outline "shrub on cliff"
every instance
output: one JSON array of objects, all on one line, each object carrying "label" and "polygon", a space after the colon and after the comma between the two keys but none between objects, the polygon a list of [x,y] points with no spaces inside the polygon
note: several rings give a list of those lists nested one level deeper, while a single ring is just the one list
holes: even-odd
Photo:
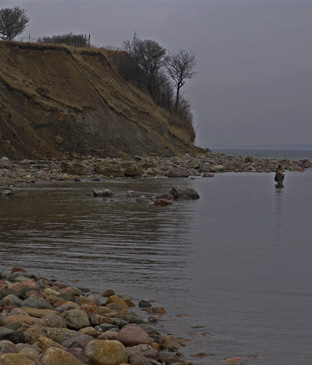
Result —
[{"label": "shrub on cliff", "polygon": [[[166,109],[171,113],[170,124],[185,131],[192,142],[195,140],[195,132],[192,123],[191,103],[183,97],[181,90],[187,79],[191,79],[196,73],[195,69],[196,63],[196,55],[191,51],[180,50],[179,52],[171,53],[165,57],[166,50],[153,40],[141,40],[135,32],[132,40],[123,41],[123,48],[130,56],[137,67],[132,68],[132,72],[128,72],[125,79],[132,82],[141,89],[146,89],[156,103]],[[142,78],[142,73],[146,76]]]}]

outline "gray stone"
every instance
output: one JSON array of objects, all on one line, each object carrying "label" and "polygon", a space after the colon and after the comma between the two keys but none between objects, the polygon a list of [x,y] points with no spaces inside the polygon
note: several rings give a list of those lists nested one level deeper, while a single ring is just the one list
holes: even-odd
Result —
[{"label": "gray stone", "polygon": [[121,318],[130,323],[134,323],[139,324],[144,323],[143,319],[138,316],[138,315],[133,312],[126,312],[121,315]]},{"label": "gray stone", "polygon": [[118,327],[112,324],[103,323],[97,326],[95,326],[95,329],[99,332],[101,333],[109,330],[115,329],[119,328]]},{"label": "gray stone", "polygon": [[141,354],[140,350],[139,350],[135,348],[127,348],[128,359],[128,363],[129,363],[132,365],[150,365],[150,361],[145,357]]},{"label": "gray stone", "polygon": [[45,327],[44,332],[46,336],[47,337],[60,344],[61,344],[65,341],[72,338],[77,337],[77,332],[75,331],[64,328],[46,328]]},{"label": "gray stone", "polygon": [[160,334],[155,327],[148,324],[143,323],[141,324],[136,325],[141,328],[148,333],[150,337],[155,337],[160,336]]},{"label": "gray stone", "polygon": [[11,341],[7,340],[4,340],[0,341],[0,353],[17,353],[18,351],[15,344]]},{"label": "gray stone", "polygon": [[42,318],[44,320],[48,327],[63,328],[67,327],[66,326],[66,323],[64,319],[59,315],[51,313],[47,315]]},{"label": "gray stone", "polygon": [[101,189],[103,190],[98,189],[94,189],[93,192],[93,196],[96,197],[111,197],[113,194],[111,190],[109,189]]},{"label": "gray stone", "polygon": [[190,187],[183,185],[177,185],[171,188],[170,194],[174,196],[175,199],[177,199],[183,196],[187,196],[191,198],[192,199],[199,199],[199,195],[198,192],[194,189]]},{"label": "gray stone", "polygon": [[36,276],[32,274],[27,273],[19,271],[15,271],[17,272],[12,273],[8,276],[8,280],[11,281],[23,281],[28,279],[32,279],[36,280]]},{"label": "gray stone", "polygon": [[21,306],[23,302],[22,300],[18,298],[15,294],[10,294],[6,296],[0,301],[0,305],[3,306]]},{"label": "gray stone", "polygon": [[114,324],[115,324],[120,328],[121,328],[129,324],[130,323],[122,319],[118,318],[113,318],[113,320]]},{"label": "gray stone", "polygon": [[63,342],[62,343],[63,346],[67,348],[85,348],[88,343],[92,340],[94,340],[95,339],[91,336],[84,334],[78,334],[77,336],[66,340]]},{"label": "gray stone", "polygon": [[168,172],[167,176],[173,178],[186,178],[190,175],[189,174],[186,170],[178,168],[173,168]]},{"label": "gray stone", "polygon": [[88,300],[98,305],[102,304],[101,303],[101,302],[95,295],[91,294],[90,293],[87,297]]},{"label": "gray stone", "polygon": [[152,307],[152,304],[147,301],[143,300],[141,300],[138,305],[139,305],[139,307],[143,308],[147,308]]},{"label": "gray stone", "polygon": [[29,307],[41,309],[51,309],[55,310],[55,308],[53,306],[43,299],[38,297],[30,296],[30,297],[23,301],[23,307]]},{"label": "gray stone", "polygon": [[10,197],[15,195],[13,191],[11,190],[3,190],[1,194],[2,194],[2,196],[6,197]]},{"label": "gray stone", "polygon": [[88,364],[88,358],[85,356],[84,351],[82,348],[68,348],[67,351],[68,352],[74,356],[83,364]]},{"label": "gray stone", "polygon": [[23,349],[31,349],[39,353],[43,352],[41,351],[43,350],[38,347],[39,346],[29,344],[27,343],[18,343],[20,344],[16,344],[15,346],[17,350],[17,352],[19,352]]},{"label": "gray stone", "polygon": [[4,327],[0,327],[0,341],[4,340],[8,340],[15,344],[18,343],[24,343],[25,341],[25,339],[24,334],[20,331],[15,331]]},{"label": "gray stone", "polygon": [[91,324],[89,320],[88,315],[85,311],[78,309],[73,309],[62,313],[66,322],[68,328],[78,330],[82,328],[87,327]]},{"label": "gray stone", "polygon": [[1,300],[7,296],[13,294],[17,296],[17,295],[16,291],[13,290],[9,288],[7,288],[3,290],[0,290],[0,300]]},{"label": "gray stone", "polygon": [[68,311],[74,309],[79,309],[80,307],[77,303],[71,302],[73,303],[67,303],[63,304],[57,308],[58,312],[62,313],[66,311]]}]

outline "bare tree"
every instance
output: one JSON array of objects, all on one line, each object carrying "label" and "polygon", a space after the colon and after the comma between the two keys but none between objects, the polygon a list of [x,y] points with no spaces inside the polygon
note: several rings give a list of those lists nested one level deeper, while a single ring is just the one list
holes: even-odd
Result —
[{"label": "bare tree", "polygon": [[123,44],[123,49],[128,52],[135,61],[140,68],[147,74],[147,86],[150,93],[155,100],[159,85],[159,76],[160,70],[163,64],[166,50],[162,47],[155,41],[151,40],[141,40],[135,33],[132,40],[124,41]]},{"label": "bare tree", "polygon": [[15,37],[23,32],[26,28],[28,24],[29,20],[24,9],[20,9],[18,6],[13,8],[4,8],[0,10],[0,38],[4,40],[14,40]]},{"label": "bare tree", "polygon": [[191,51],[180,50],[179,52],[171,54],[166,57],[165,64],[166,69],[168,74],[172,79],[175,85],[176,89],[175,107],[175,111],[178,110],[181,97],[181,89],[185,83],[187,79],[191,79],[197,72],[195,71],[196,61],[196,54]]}]

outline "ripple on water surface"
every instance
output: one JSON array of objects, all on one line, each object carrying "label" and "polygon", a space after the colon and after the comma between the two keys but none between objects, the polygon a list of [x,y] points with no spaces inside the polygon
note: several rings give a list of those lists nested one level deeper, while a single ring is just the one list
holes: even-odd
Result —
[{"label": "ripple on water surface", "polygon": [[[203,363],[217,363],[226,357],[242,357],[246,364],[301,364],[312,363],[309,338],[311,325],[312,309],[312,255],[310,214],[312,198],[310,185],[312,173],[308,171],[303,174],[286,172],[285,189],[279,191],[274,188],[273,174],[218,174],[212,179],[179,180],[159,179],[145,181],[65,184],[32,186],[9,199],[0,198],[0,255],[2,271],[7,272],[14,266],[22,266],[34,273],[99,291],[112,288],[121,294],[132,295],[137,299],[156,300],[156,305],[165,305],[167,312],[164,325],[175,334],[192,340],[183,352],[189,355],[202,351],[214,355],[204,359]],[[152,204],[139,204],[126,195],[128,190],[154,194],[168,191],[176,183],[189,184],[199,191],[201,198],[197,201],[180,202],[168,207],[156,207]],[[110,188],[114,194],[112,199],[92,198],[92,189],[100,187]],[[196,357],[195,363],[201,363]]]}]

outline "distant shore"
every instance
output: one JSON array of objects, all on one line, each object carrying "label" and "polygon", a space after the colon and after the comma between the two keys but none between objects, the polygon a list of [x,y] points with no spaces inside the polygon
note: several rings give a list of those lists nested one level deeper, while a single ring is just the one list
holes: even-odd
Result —
[{"label": "distant shore", "polygon": [[48,160],[30,160],[14,161],[4,157],[0,158],[0,189],[24,184],[65,181],[100,181],[108,178],[119,179],[130,178],[128,179],[149,178],[153,178],[166,176],[171,177],[187,177],[192,176],[213,177],[215,173],[230,172],[269,173],[275,171],[276,167],[281,164],[284,170],[295,171],[303,171],[308,168],[312,167],[311,161],[307,160],[303,160],[295,161],[283,159],[258,159],[251,156],[243,157],[226,155],[222,153],[214,153],[208,150],[207,152],[195,157],[189,155],[169,157],[165,158],[156,156],[138,156],[131,158],[124,159],[116,158],[96,158],[92,156],[86,157],[77,156],[60,160],[56,159]]}]

